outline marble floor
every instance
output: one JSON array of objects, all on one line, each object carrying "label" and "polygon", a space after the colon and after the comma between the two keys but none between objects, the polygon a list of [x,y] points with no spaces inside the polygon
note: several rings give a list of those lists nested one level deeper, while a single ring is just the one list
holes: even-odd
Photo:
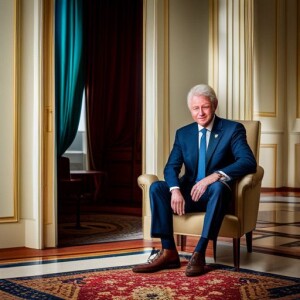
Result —
[{"label": "marble floor", "polygon": [[[244,244],[241,245],[241,256],[240,267],[247,269],[294,277],[300,277],[300,196],[263,194],[261,198],[257,227],[254,234],[253,249],[253,253],[248,253]],[[105,266],[137,264],[145,262],[151,249],[151,244],[146,244],[141,241],[136,241],[131,243],[127,241],[126,247],[120,243],[115,245],[109,250],[108,245],[99,245],[96,251],[91,245],[90,250],[83,253],[76,253],[76,255],[64,254],[63,250],[57,255],[53,254],[49,256],[34,255],[23,259],[19,257],[14,259],[10,258],[0,257],[0,279],[10,278],[24,276],[38,275],[80,270],[87,270]],[[233,266],[232,255],[232,245],[225,241],[218,242],[216,263]],[[132,261],[130,258],[130,252],[140,252],[139,258]],[[207,263],[214,263],[212,256],[207,258]],[[101,256],[101,266],[98,264]]]},{"label": "marble floor", "polygon": [[257,225],[253,237],[253,246],[256,252],[258,251],[298,258],[300,259],[300,196],[282,195],[266,195],[261,195]]}]

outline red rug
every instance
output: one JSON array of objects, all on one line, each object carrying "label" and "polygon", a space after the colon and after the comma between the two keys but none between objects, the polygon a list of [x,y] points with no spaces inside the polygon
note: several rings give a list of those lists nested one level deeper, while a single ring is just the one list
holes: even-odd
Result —
[{"label": "red rug", "polygon": [[137,274],[132,272],[130,267],[115,268],[41,276],[0,280],[0,299],[78,299],[82,300],[111,299],[119,300],[134,299],[153,299],[157,300],[176,299],[186,300],[191,299],[235,299],[300,299],[300,279],[244,270],[236,273],[232,268],[220,265],[211,265],[207,267],[207,271],[204,275],[197,277],[185,277],[185,263],[184,261],[182,268],[150,274]]}]

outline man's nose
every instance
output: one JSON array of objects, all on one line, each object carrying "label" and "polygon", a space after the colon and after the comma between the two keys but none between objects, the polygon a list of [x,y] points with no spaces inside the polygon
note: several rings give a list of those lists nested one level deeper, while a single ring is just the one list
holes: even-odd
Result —
[{"label": "man's nose", "polygon": [[199,115],[203,115],[203,109],[200,108],[198,113]]}]

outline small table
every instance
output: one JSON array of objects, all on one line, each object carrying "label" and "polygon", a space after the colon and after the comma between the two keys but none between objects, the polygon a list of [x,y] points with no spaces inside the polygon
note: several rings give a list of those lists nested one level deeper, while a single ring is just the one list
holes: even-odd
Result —
[{"label": "small table", "polygon": [[95,189],[95,190],[96,191],[92,192],[94,201],[101,198],[101,188],[103,184],[103,182],[106,176],[106,173],[102,171],[92,170],[70,170],[71,178],[81,178],[84,184],[84,187],[86,191],[90,190],[88,186],[89,186],[90,177],[92,179]]}]

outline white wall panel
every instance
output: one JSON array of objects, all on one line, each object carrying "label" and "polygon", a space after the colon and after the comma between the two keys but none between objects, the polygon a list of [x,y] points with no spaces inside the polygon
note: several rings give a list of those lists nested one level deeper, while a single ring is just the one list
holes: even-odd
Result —
[{"label": "white wall panel", "polygon": [[277,1],[267,0],[262,3],[260,1],[256,1],[254,17],[255,19],[255,30],[254,35],[255,39],[254,46],[254,110],[255,115],[277,117],[277,68],[277,46],[276,48],[277,40]]},{"label": "white wall panel", "polygon": [[19,4],[17,0],[1,0],[0,3],[0,90],[0,138],[1,142],[0,151],[1,154],[0,159],[0,222],[16,222],[18,219],[18,176],[19,167],[18,162],[18,119],[17,108],[19,103],[18,98],[18,82],[19,84],[18,72],[19,42]]},{"label": "white wall panel", "polygon": [[259,163],[263,166],[265,173],[266,174],[268,174],[268,176],[264,176],[262,184],[263,187],[272,187],[276,186],[277,165],[277,145],[275,144],[261,144],[260,153],[260,162],[264,162],[263,163]]},{"label": "white wall panel", "polygon": [[169,0],[169,89],[170,103],[169,107],[170,125],[170,148],[173,145],[176,129],[193,121],[187,106],[187,94],[194,85],[202,83],[208,83],[208,58],[208,1],[188,0]]}]

